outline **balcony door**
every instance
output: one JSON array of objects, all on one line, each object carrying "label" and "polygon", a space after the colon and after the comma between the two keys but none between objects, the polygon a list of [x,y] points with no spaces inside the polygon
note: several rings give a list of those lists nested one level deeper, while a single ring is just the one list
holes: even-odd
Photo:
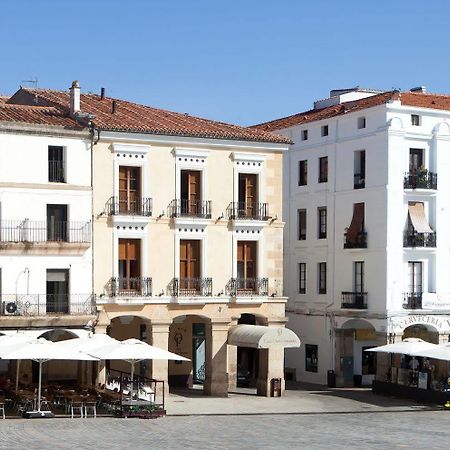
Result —
[{"label": "balcony door", "polygon": [[185,170],[181,170],[181,214],[197,215],[200,211],[201,205],[201,171]]},{"label": "balcony door", "polygon": [[200,244],[200,240],[180,240],[180,290],[192,290],[194,294],[200,290],[200,279],[201,275]]},{"label": "balcony door", "polygon": [[46,288],[46,313],[69,313],[69,270],[65,269],[47,269]]},{"label": "balcony door", "polygon": [[423,271],[422,262],[418,261],[409,261],[408,264],[408,284],[409,282],[408,289],[411,294],[422,294],[423,284]]},{"label": "balcony door", "polygon": [[141,252],[141,243],[140,239],[119,239],[119,259],[118,263],[119,275],[119,291],[134,291],[139,290],[141,273],[141,260],[140,256]]},{"label": "balcony door", "polygon": [[253,241],[238,241],[237,246],[237,287],[240,290],[255,290],[256,286],[257,268],[257,242]]},{"label": "balcony door", "polygon": [[257,192],[258,175],[254,174],[245,174],[241,173],[239,176],[239,190],[238,195],[239,207],[239,216],[248,216],[252,217],[257,213],[258,191]]},{"label": "balcony door", "polygon": [[141,188],[140,190],[141,182],[141,171],[140,167],[119,166],[119,212],[122,214],[135,214],[139,212],[140,206]]},{"label": "balcony door", "polygon": [[412,148],[410,149],[409,158],[409,169],[410,173],[417,173],[424,165],[424,150],[422,149],[416,149]]},{"label": "balcony door", "polygon": [[47,204],[47,241],[67,241],[68,235],[67,224],[67,205]]}]

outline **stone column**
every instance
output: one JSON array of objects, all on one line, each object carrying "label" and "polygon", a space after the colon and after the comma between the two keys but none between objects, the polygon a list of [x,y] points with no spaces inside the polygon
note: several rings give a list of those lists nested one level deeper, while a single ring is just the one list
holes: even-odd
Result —
[{"label": "stone column", "polygon": [[262,349],[258,350],[259,354],[259,366],[257,384],[257,395],[269,397],[271,394],[271,379],[276,378],[281,379],[281,394],[283,394],[285,389],[284,370],[284,348],[278,349]]},{"label": "stone column", "polygon": [[[168,351],[169,332],[170,324],[166,322],[156,323],[152,322],[151,333],[152,331],[152,345],[154,346]],[[169,394],[168,371],[168,360],[152,360],[152,378],[160,381],[164,381],[164,394],[165,398]],[[158,386],[158,390],[156,394],[157,401],[162,400],[162,387]]]},{"label": "stone column", "polygon": [[[97,367],[97,370],[96,385],[99,386],[106,384],[106,371],[105,360],[101,360],[96,363]],[[107,334],[107,324],[97,324],[95,328],[95,333],[98,334]]]},{"label": "stone column", "polygon": [[[228,390],[231,391],[235,390],[237,387],[237,346],[232,345],[227,345],[228,356]],[[231,327],[237,325],[237,320],[233,320],[229,326]]]},{"label": "stone column", "polygon": [[213,322],[206,325],[206,376],[204,390],[204,394],[224,397],[228,396],[228,347],[227,343],[228,335],[228,331],[230,323],[228,322]]}]

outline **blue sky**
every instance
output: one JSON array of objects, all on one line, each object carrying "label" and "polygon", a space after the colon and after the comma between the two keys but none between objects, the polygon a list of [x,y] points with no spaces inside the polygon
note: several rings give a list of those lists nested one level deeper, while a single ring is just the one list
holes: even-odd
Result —
[{"label": "blue sky", "polygon": [[450,92],[449,26],[450,2],[446,0],[310,0],[141,0],[79,0],[75,2],[51,0],[2,0],[0,4],[1,27],[0,94],[10,94],[31,77],[38,77],[40,87],[67,89],[73,79],[78,79],[84,91],[98,92],[105,86],[108,95],[195,115],[247,125],[284,116],[310,108],[314,100],[326,97],[330,89],[357,85],[383,89],[397,88],[406,89],[423,84],[432,92]]}]

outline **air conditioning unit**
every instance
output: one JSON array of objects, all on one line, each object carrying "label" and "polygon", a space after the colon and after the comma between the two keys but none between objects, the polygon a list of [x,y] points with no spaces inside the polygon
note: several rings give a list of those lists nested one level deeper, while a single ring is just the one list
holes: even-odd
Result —
[{"label": "air conditioning unit", "polygon": [[2,304],[2,308],[4,316],[5,315],[17,315],[18,313],[18,306],[17,302],[13,301],[4,301]]}]

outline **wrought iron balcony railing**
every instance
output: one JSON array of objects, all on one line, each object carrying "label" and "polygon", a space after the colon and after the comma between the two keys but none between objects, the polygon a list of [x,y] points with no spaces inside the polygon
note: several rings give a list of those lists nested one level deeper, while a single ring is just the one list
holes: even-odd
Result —
[{"label": "wrought iron balcony railing", "polygon": [[152,296],[152,277],[134,277],[128,278],[116,277],[112,277],[109,283],[110,291],[110,295],[113,297],[121,296],[128,297],[148,297]]},{"label": "wrought iron balcony railing", "polygon": [[403,308],[406,309],[422,309],[422,292],[408,292],[403,294]]},{"label": "wrought iron balcony railing", "polygon": [[436,247],[436,232],[428,233],[419,233],[415,232],[405,231],[404,234],[403,247],[429,247],[433,248]]},{"label": "wrought iron balcony railing", "polygon": [[354,177],[354,189],[361,189],[365,188],[365,175],[363,174],[355,174]]},{"label": "wrought iron balcony railing", "polygon": [[437,174],[426,170],[419,170],[417,171],[406,172],[404,175],[404,189],[428,189],[437,190]]},{"label": "wrought iron balcony railing", "polygon": [[260,220],[265,221],[269,219],[269,212],[267,203],[252,202],[249,203],[245,202],[231,202],[227,208],[227,215],[228,219],[233,220]]},{"label": "wrought iron balcony railing", "polygon": [[66,181],[65,178],[65,172],[64,165],[63,161],[59,160],[49,160],[48,162],[49,178],[49,182],[56,182],[63,183]]},{"label": "wrought iron balcony railing", "polygon": [[226,287],[226,294],[233,297],[240,296],[268,296],[268,278],[231,278]]},{"label": "wrought iron balcony railing", "polygon": [[211,218],[211,201],[204,200],[173,199],[168,207],[168,213],[169,217],[190,217],[203,218],[207,219]]},{"label": "wrought iron balcony railing", "polygon": [[168,288],[169,294],[174,297],[196,297],[194,296],[207,297],[212,296],[212,278],[173,278],[169,284]]},{"label": "wrought iron balcony railing", "polygon": [[96,313],[95,297],[91,294],[0,294],[1,304],[1,315],[6,316],[31,316],[64,315],[91,315]]},{"label": "wrought iron balcony railing", "polygon": [[345,249],[360,248],[367,248],[367,232],[363,231],[365,232],[359,232],[356,237],[357,238],[351,239],[348,236],[346,232],[345,234],[345,238],[344,247]]},{"label": "wrought iron balcony railing", "polygon": [[54,242],[81,243],[91,243],[91,222],[55,222],[31,221],[27,219],[19,221],[6,220],[0,222],[0,242],[9,243],[31,243]]},{"label": "wrought iron balcony railing", "polygon": [[367,309],[367,292],[341,292],[341,298],[342,300],[341,307],[345,309]]},{"label": "wrought iron balcony railing", "polygon": [[152,199],[144,197],[142,198],[134,198],[134,199],[115,197],[111,197],[106,204],[106,210],[108,215],[126,215],[143,216],[150,217],[152,214]]}]

